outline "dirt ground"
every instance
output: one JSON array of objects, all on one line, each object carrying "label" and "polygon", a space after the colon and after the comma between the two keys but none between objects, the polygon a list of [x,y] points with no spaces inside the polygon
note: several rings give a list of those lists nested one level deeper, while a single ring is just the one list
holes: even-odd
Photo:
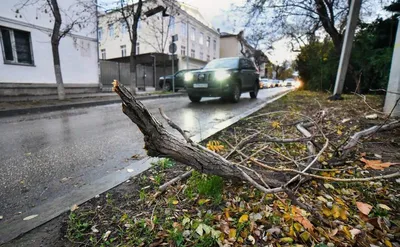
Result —
[{"label": "dirt ground", "polygon": [[[314,211],[308,211],[298,206],[284,193],[265,195],[246,182],[238,181],[228,181],[216,176],[207,176],[194,171],[190,177],[171,186],[163,194],[158,191],[159,186],[189,169],[168,159],[163,159],[146,172],[85,203],[72,212],[66,213],[4,246],[12,246],[320,246],[400,246],[400,178],[363,182],[338,182],[319,179],[307,179],[301,184],[290,185],[298,201],[312,207]],[[329,146],[319,157],[313,173],[323,177],[349,179],[391,174],[400,171],[400,128],[376,133],[364,139],[343,158],[341,148],[355,132],[392,121],[379,112],[383,101],[382,96],[367,96],[366,103],[360,96],[346,95],[344,101],[327,101],[327,94],[304,91],[295,91],[201,143],[223,156],[229,156],[228,160],[255,168],[253,159],[275,167],[296,169],[307,164],[310,158],[305,142],[285,143],[271,143],[259,142],[246,144],[239,152],[232,152],[234,146],[247,137],[257,133],[282,139],[304,137],[295,127],[311,118],[319,123],[307,129],[314,135],[313,144],[319,151],[328,138]],[[295,176],[288,172],[282,179]],[[252,160],[245,157],[252,156]]]}]

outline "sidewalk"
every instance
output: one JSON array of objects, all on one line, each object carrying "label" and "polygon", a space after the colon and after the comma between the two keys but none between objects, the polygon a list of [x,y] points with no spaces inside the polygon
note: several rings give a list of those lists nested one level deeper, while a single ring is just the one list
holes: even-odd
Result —
[{"label": "sidewalk", "polygon": [[[39,100],[36,96],[35,100],[31,100],[28,96],[15,97],[8,99],[4,97],[0,100],[0,117],[6,117],[18,115],[47,112],[59,110],[64,110],[74,108],[86,107],[110,104],[122,102],[116,93],[94,93],[90,94],[74,94],[66,95],[66,99],[62,101],[57,100],[57,95],[41,96]],[[141,100],[185,96],[186,92],[171,93],[160,91],[155,91],[151,92],[138,92],[136,97]]]}]

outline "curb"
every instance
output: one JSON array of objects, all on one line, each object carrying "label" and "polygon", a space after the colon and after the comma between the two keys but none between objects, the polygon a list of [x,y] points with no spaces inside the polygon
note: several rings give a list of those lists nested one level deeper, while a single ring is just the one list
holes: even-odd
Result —
[{"label": "curb", "polygon": [[[105,105],[109,104],[120,103],[122,99],[111,99],[107,100],[91,101],[85,102],[81,102],[65,104],[60,105],[25,108],[5,110],[0,110],[0,117],[7,117],[21,115],[50,112],[53,111],[64,110],[76,108],[81,108],[88,107]],[[140,100],[146,100],[164,98],[169,98],[186,96],[186,93],[180,93],[176,94],[155,95],[139,96],[135,97]]]}]

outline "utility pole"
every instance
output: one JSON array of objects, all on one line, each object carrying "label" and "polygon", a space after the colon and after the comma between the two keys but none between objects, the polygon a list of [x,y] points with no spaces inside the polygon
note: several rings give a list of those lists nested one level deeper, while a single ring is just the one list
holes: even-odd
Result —
[{"label": "utility pole", "polygon": [[342,45],[342,49],[341,54],[335,85],[333,96],[332,95],[331,99],[340,99],[343,89],[349,63],[355,31],[357,24],[358,19],[361,5],[361,0],[352,0],[351,3],[349,14],[347,18],[346,30],[344,38]]},{"label": "utility pole", "polygon": [[400,58],[400,17],[398,17],[398,21],[397,32],[394,47],[392,58],[391,68],[385,101],[384,110],[385,114],[391,114],[392,117],[400,116]]}]

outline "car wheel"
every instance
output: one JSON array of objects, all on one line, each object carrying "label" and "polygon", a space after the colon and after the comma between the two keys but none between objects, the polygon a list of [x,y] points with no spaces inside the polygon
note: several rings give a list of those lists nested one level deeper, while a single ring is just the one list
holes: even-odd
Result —
[{"label": "car wheel", "polygon": [[169,82],[165,82],[164,87],[164,91],[171,91],[172,89],[171,84]]},{"label": "car wheel", "polygon": [[256,83],[254,87],[253,92],[250,92],[250,96],[252,99],[256,99],[258,94],[259,89],[258,87],[258,83]]},{"label": "car wheel", "polygon": [[233,103],[235,103],[239,102],[241,94],[240,88],[239,84],[235,83],[233,84],[232,85],[230,99]]},{"label": "car wheel", "polygon": [[189,95],[189,99],[193,102],[196,103],[200,102],[202,97],[195,96]]}]

